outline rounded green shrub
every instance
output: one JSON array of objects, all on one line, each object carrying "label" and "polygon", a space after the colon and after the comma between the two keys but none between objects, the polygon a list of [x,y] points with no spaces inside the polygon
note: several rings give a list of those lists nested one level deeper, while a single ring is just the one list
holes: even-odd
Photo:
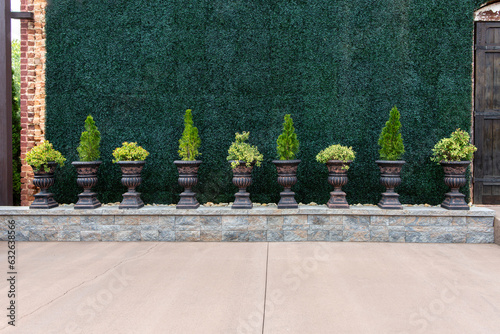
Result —
[{"label": "rounded green shrub", "polygon": [[144,161],[149,154],[149,152],[140,146],[138,146],[136,142],[124,142],[121,147],[116,148],[113,152],[113,156],[114,158],[113,163],[120,161]]},{"label": "rounded green shrub", "polygon": [[450,137],[441,139],[433,148],[433,157],[431,157],[431,160],[438,163],[442,161],[446,162],[453,161],[468,161],[472,160],[474,152],[478,149],[474,145],[470,143],[470,138],[469,134],[465,130],[457,129],[452,133]]},{"label": "rounded green shrub", "polygon": [[246,142],[249,138],[250,132],[245,132],[241,133],[235,133],[235,142],[232,143],[228,151],[227,161],[234,160],[231,164],[231,168],[236,168],[239,161],[245,161],[248,168],[254,161],[256,166],[260,167],[263,159],[263,155],[259,152],[257,147],[253,146]]},{"label": "rounded green shrub", "polygon": [[52,144],[47,140],[32,148],[26,155],[26,163],[33,167],[34,171],[41,171],[42,166],[45,172],[49,172],[51,170],[47,165],[48,162],[56,162],[61,168],[64,164],[65,159],[60,152],[54,149]]}]

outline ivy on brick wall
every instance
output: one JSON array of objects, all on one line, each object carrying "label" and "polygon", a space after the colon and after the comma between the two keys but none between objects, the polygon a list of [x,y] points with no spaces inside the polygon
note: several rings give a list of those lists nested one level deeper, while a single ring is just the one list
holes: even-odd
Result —
[{"label": "ivy on brick wall", "polygon": [[[46,97],[47,107],[46,136],[69,161],[77,159],[78,141],[86,115],[92,114],[102,134],[100,180],[95,188],[102,202],[118,202],[125,189],[120,183],[119,167],[111,163],[111,151],[125,141],[136,141],[151,153],[143,170],[142,197],[146,203],[176,203],[181,189],[177,184],[177,172],[172,162],[177,158],[177,143],[182,133],[184,111],[190,108],[202,142],[198,191],[200,201],[230,202],[236,189],[231,182],[231,173],[225,157],[235,132],[250,131],[253,144],[266,156],[262,167],[254,170],[254,184],[249,188],[253,202],[278,202],[280,189],[272,160],[276,158],[276,140],[281,131],[283,116],[291,113],[301,146],[298,182],[294,188],[298,202],[325,203],[329,197],[326,167],[313,159],[321,149],[335,143],[351,146],[358,154],[349,172],[349,183],[344,187],[349,203],[376,203],[383,189],[379,184],[377,141],[390,109],[396,105],[401,114],[402,132],[406,150],[400,197],[402,203],[440,203],[446,190],[440,167],[429,160],[433,144],[457,128],[470,129],[473,12],[482,1],[468,0],[454,2],[427,0],[311,0],[259,0],[255,1],[195,0],[153,0],[79,1],[53,0],[48,5],[46,18],[47,50]],[[53,191],[60,202],[75,202],[80,191],[75,182],[76,174],[70,163],[59,171]]]}]

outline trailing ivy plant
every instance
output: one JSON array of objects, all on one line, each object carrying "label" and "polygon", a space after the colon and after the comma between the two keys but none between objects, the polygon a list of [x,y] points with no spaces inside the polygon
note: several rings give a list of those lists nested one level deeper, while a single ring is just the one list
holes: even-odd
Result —
[{"label": "trailing ivy plant", "polygon": [[248,140],[250,133],[248,132],[240,133],[235,133],[235,142],[232,143],[228,151],[227,161],[234,160],[231,164],[231,166],[234,170],[239,164],[239,161],[245,161],[247,167],[250,167],[253,162],[255,162],[255,165],[259,167],[263,159],[263,155],[259,152],[257,147],[253,146],[245,141]]},{"label": "trailing ivy plant", "polygon": [[80,140],[80,144],[77,149],[81,161],[96,161],[100,158],[100,153],[99,149],[101,137],[99,132],[91,115],[88,115],[85,121],[85,130],[81,135]]},{"label": "trailing ivy plant", "polygon": [[400,113],[395,105],[391,110],[389,119],[386,123],[385,127],[383,128],[378,141],[379,146],[381,147],[379,151],[380,157],[383,160],[399,160],[402,156],[405,151],[401,134]]},{"label": "trailing ivy plant", "polygon": [[187,161],[195,161],[197,156],[202,155],[197,151],[201,144],[201,141],[198,134],[198,130],[193,124],[191,109],[187,109],[185,113],[184,119],[184,123],[185,127],[181,138],[179,141],[179,150],[178,152],[182,160]]},{"label": "trailing ivy plant", "polygon": [[[343,146],[339,144],[335,144],[337,145],[332,145],[321,151],[316,155],[316,160],[321,163],[325,163],[331,160],[339,160],[344,162],[351,161],[355,159],[356,152],[351,147]],[[347,166],[343,166],[343,169],[349,169],[349,166],[345,165]]]},{"label": "trailing ivy plant", "polygon": [[112,153],[114,158],[113,163],[120,161],[144,161],[149,154],[150,153],[140,146],[138,146],[136,142],[128,143],[130,142],[124,142],[121,147],[116,148]]},{"label": "trailing ivy plant", "polygon": [[299,150],[299,142],[297,138],[297,134],[295,133],[295,129],[293,125],[293,121],[290,114],[286,114],[284,117],[283,130],[282,134],[278,137],[277,142],[277,149],[278,155],[280,160],[293,160],[298,152]]},{"label": "trailing ivy plant", "polygon": [[474,152],[478,149],[474,145],[470,143],[470,138],[469,134],[465,130],[457,129],[452,133],[450,137],[441,139],[433,148],[433,157],[431,157],[431,160],[438,163],[442,161],[446,162],[453,161],[468,161],[472,160]]},{"label": "trailing ivy plant", "polygon": [[54,162],[63,167],[65,159],[60,152],[54,149],[52,144],[47,140],[45,141],[32,148],[29,152],[27,152],[25,161],[29,165],[33,167],[34,171],[38,172],[42,170],[42,166],[45,172],[51,171],[47,164],[49,162]]}]

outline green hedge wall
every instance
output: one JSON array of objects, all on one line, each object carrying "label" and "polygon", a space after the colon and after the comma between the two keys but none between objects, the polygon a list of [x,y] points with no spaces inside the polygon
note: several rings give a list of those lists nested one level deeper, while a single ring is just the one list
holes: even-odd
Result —
[{"label": "green hedge wall", "polygon": [[143,174],[142,197],[146,203],[177,203],[180,190],[173,161],[177,158],[178,140],[182,134],[184,110],[191,108],[202,140],[200,178],[197,189],[200,201],[230,202],[235,191],[226,159],[227,151],[236,131],[251,131],[250,141],[266,156],[263,166],[254,171],[254,184],[249,188],[253,202],[278,202],[280,192],[272,159],[276,157],[276,140],[281,131],[284,114],[291,112],[301,145],[298,183],[294,188],[298,202],[326,203],[329,195],[326,166],[315,162],[315,154],[333,142],[353,146],[358,155],[349,172],[350,182],[344,187],[350,203],[376,203],[383,189],[379,184],[377,139],[393,105],[400,110],[406,151],[402,185],[398,188],[403,203],[440,203],[445,191],[440,167],[428,160],[435,142],[457,128],[470,129],[473,12],[483,0],[463,0],[452,3],[432,0],[253,0],[149,0],[78,1],[51,0],[46,12],[47,54],[46,86],[47,96],[47,137],[68,159],[67,165],[59,171],[53,191],[60,202],[75,202],[80,191],[75,182],[76,173],[69,162],[77,159],[76,149],[86,116],[92,114],[102,134],[102,161],[99,183],[96,189],[102,202],[118,202],[125,188],[121,185],[119,167],[111,163],[111,151],[125,141],[136,141],[150,152]]}]

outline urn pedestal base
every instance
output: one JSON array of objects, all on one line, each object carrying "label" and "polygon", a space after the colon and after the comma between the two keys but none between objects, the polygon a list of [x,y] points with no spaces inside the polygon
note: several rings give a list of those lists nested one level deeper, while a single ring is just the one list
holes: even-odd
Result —
[{"label": "urn pedestal base", "polygon": [[328,208],[341,209],[348,209],[350,208],[348,203],[346,199],[346,193],[340,190],[337,190],[330,192],[331,197],[327,203]]},{"label": "urn pedestal base", "polygon": [[100,202],[97,198],[97,193],[91,192],[87,192],[83,191],[85,192],[79,194],[78,196],[79,198],[77,202],[74,207],[74,209],[95,209],[101,207],[101,203]]},{"label": "urn pedestal base", "polygon": [[183,191],[180,195],[180,199],[177,205],[176,206],[177,209],[197,209],[200,205],[196,198],[196,193],[194,192],[190,189]]},{"label": "urn pedestal base", "polygon": [[244,191],[246,190],[241,191],[241,190],[235,194],[235,200],[232,206],[230,207],[233,209],[252,209],[253,205],[249,197],[251,193]]},{"label": "urn pedestal base", "polygon": [[293,191],[289,190],[284,190],[286,191],[280,192],[280,200],[278,204],[278,209],[294,209],[298,208],[298,205],[295,199],[295,194]]},{"label": "urn pedestal base", "polygon": [[381,209],[398,210],[402,210],[403,208],[399,200],[399,194],[398,194],[393,191],[391,192],[390,191],[382,193],[382,197],[377,206],[381,208]]},{"label": "urn pedestal base", "polygon": [[470,210],[469,206],[468,205],[465,201],[465,195],[462,194],[458,192],[449,192],[445,194],[445,198],[441,205],[441,207],[442,207],[449,210]]},{"label": "urn pedestal base", "polygon": [[50,209],[56,207],[60,206],[59,205],[55,200],[52,193],[45,192],[41,192],[39,193],[34,195],[35,199],[31,205],[28,207],[31,209]]},{"label": "urn pedestal base", "polygon": [[123,199],[119,206],[119,209],[138,209],[144,207],[144,204],[140,197],[140,193],[138,192],[127,192],[122,195]]}]

